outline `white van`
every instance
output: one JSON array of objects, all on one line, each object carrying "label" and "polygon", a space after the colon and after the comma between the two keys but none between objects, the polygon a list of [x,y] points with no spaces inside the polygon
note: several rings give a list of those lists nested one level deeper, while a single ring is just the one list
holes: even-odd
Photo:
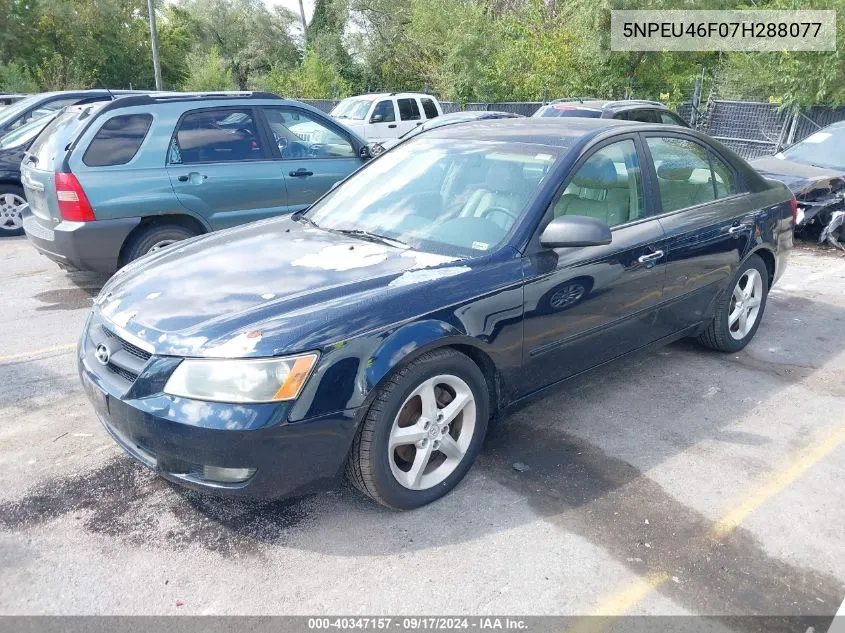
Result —
[{"label": "white van", "polygon": [[331,111],[331,115],[369,141],[379,141],[398,137],[413,128],[444,113],[437,99],[429,95],[417,93],[379,93],[350,97],[342,101]]}]

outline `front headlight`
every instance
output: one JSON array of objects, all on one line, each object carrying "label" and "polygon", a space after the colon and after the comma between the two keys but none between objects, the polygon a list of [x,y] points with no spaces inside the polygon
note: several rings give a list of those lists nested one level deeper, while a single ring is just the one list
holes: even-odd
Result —
[{"label": "front headlight", "polygon": [[202,400],[237,403],[261,403],[291,400],[297,398],[319,357],[315,352],[301,355],[282,358],[248,359],[187,359],[181,362],[165,384],[164,392],[170,395]]}]

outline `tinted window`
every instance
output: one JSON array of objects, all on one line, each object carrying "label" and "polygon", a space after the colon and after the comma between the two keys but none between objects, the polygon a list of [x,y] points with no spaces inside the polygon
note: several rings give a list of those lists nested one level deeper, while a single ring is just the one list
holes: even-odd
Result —
[{"label": "tinted window", "polygon": [[392,100],[385,100],[378,103],[375,107],[371,118],[371,122],[374,122],[375,117],[379,115],[382,117],[380,122],[395,122],[395,109]]},{"label": "tinted window", "polygon": [[717,199],[733,195],[737,193],[737,186],[734,173],[723,161],[711,153],[710,155],[711,159],[713,174],[713,181],[715,186]]},{"label": "tinted window", "polygon": [[265,108],[265,113],[275,142],[283,159],[324,158],[347,158],[355,156],[354,148],[348,138],[331,128],[317,117],[303,111],[289,108]]},{"label": "tinted window", "polygon": [[424,97],[421,101],[425,115],[427,119],[432,119],[438,117],[438,112],[436,106],[432,100]]},{"label": "tinted window", "polygon": [[191,112],[184,116],[180,124],[176,135],[172,141],[169,153],[169,162],[179,164],[241,161],[265,158],[261,145],[261,141],[253,115],[251,110],[224,109],[226,110],[203,110]]},{"label": "tinted window", "polygon": [[400,114],[400,118],[404,121],[409,120],[417,120],[421,119],[420,111],[415,98],[405,98],[403,99],[398,99],[397,102]]},{"label": "tinted window", "polygon": [[649,137],[647,142],[656,171],[663,212],[668,212],[698,205],[714,200],[715,196],[707,150],[697,143],[682,138],[661,138]]},{"label": "tinted window", "polygon": [[661,123],[666,124],[672,124],[677,125],[686,126],[685,122],[677,116],[672,113],[663,111],[658,111],[659,118]]},{"label": "tinted window", "polygon": [[109,166],[126,164],[135,156],[143,141],[152,123],[152,116],[148,114],[134,114],[112,117],[100,129],[90,144],[83,157],[83,163],[89,166]]},{"label": "tinted window", "polygon": [[655,112],[649,109],[637,109],[633,110],[628,110],[619,113],[613,118],[633,121],[651,123],[655,123],[659,122]]},{"label": "tinted window", "polygon": [[645,210],[643,195],[642,176],[634,142],[630,140],[624,140],[601,148],[588,158],[577,171],[554,207],[555,218],[562,215],[575,215],[592,217],[598,219],[611,227],[629,222],[644,216]]}]

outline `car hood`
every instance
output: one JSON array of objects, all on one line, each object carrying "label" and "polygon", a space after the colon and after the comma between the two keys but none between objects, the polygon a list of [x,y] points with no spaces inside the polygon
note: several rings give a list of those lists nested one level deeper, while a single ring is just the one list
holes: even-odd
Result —
[{"label": "car hood", "polygon": [[[103,289],[93,308],[120,334],[155,353],[167,355],[213,357],[267,356],[302,350],[315,341],[341,340],[355,331],[365,331],[385,315],[379,313],[378,304],[390,296],[395,307],[397,294],[418,292],[420,284],[467,273],[471,268],[452,258],[364,241],[313,227],[287,217],[252,224],[188,240],[141,259],[116,274]],[[401,319],[400,310],[388,317]]]},{"label": "car hood", "polygon": [[773,156],[768,156],[749,161],[752,166],[765,177],[781,181],[800,199],[802,195],[821,186],[830,189],[835,189],[838,185],[837,181],[845,180],[845,173],[836,170],[818,167],[785,159],[780,159]]}]

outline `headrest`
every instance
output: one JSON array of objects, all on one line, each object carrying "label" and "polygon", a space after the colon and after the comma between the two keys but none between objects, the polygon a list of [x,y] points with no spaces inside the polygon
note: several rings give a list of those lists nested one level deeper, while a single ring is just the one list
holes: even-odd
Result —
[{"label": "headrest", "polygon": [[688,181],[693,173],[694,167],[686,161],[682,159],[669,159],[661,163],[657,170],[658,177],[665,180],[676,181]]},{"label": "headrest", "polygon": [[615,166],[611,160],[603,156],[595,155],[589,159],[581,167],[574,177],[572,182],[580,188],[597,189],[609,189],[617,186],[618,177]]}]

